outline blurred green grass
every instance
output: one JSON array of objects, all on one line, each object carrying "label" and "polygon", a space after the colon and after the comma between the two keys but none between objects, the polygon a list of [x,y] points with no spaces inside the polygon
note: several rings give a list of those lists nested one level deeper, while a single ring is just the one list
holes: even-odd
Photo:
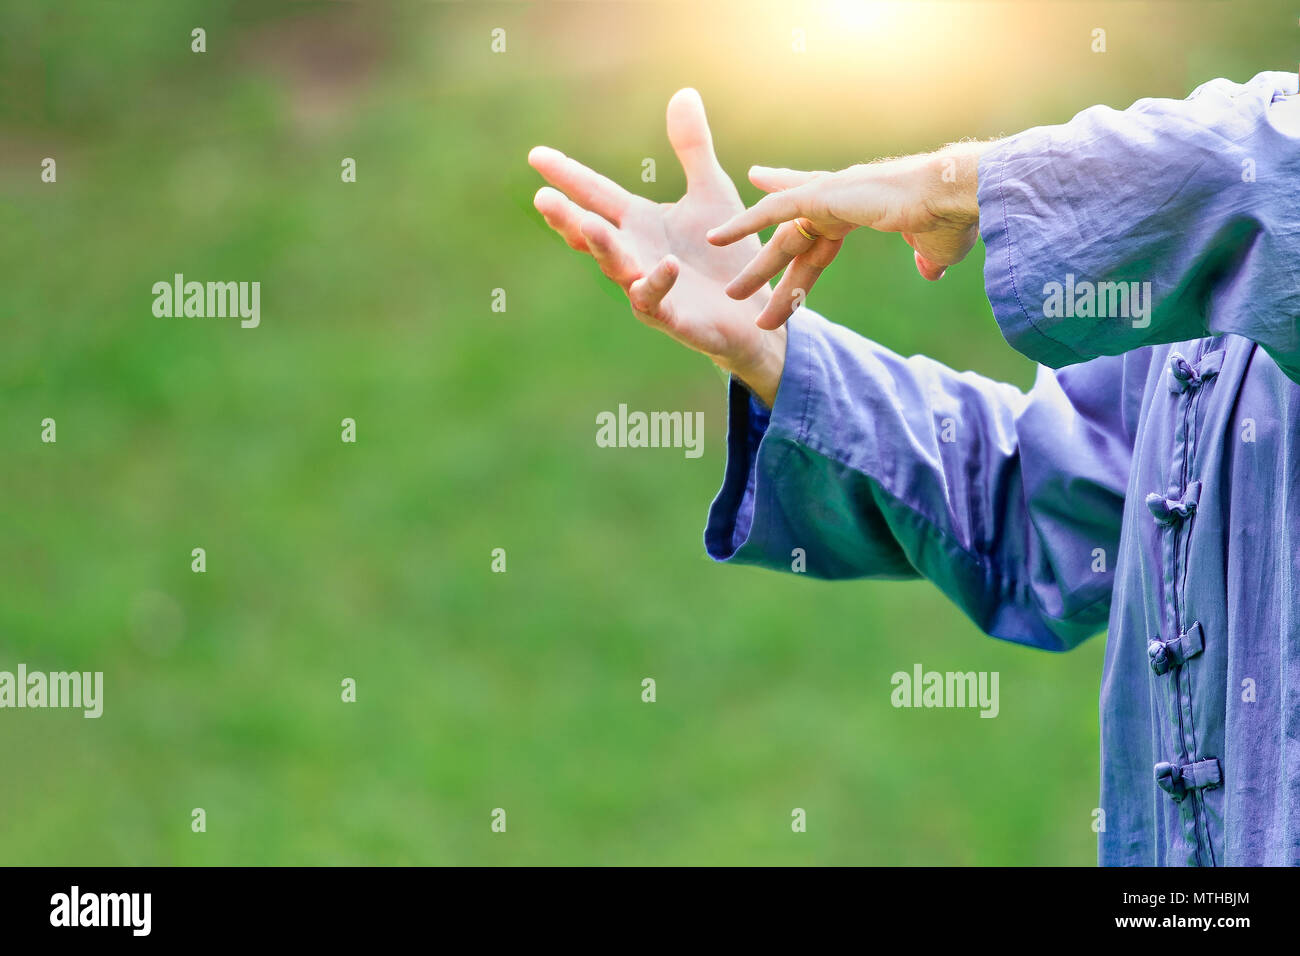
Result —
[{"label": "blurred green grass", "polygon": [[[710,564],[699,543],[705,510],[722,476],[723,388],[713,368],[635,323],[595,270],[547,232],[532,209],[528,147],[548,142],[662,201],[683,187],[662,130],[663,103],[679,85],[702,89],[723,163],[739,179],[750,162],[822,167],[1060,120],[1094,101],[1121,106],[1142,95],[1182,96],[1199,80],[1294,66],[1294,11],[1278,3],[929,4],[911,10],[925,27],[911,72],[872,59],[899,42],[885,32],[812,41],[863,43],[831,76],[775,54],[805,7],[676,4],[138,3],[129,17],[115,3],[10,1],[0,12],[0,396],[0,666],[105,671],[105,713],[0,711],[0,864],[680,863],[1094,863],[1100,636],[1069,656],[1037,653],[984,638],[927,583],[826,583]],[[809,304],[885,344],[1026,385],[1033,369],[1002,343],[982,294],[979,255],[934,286],[919,281],[894,237],[855,235]],[[262,281],[262,326],[152,317],[150,286],[172,276]],[[597,449],[593,416],[618,406],[705,411],[705,454]],[[888,676],[919,661],[932,670],[999,670],[1002,712],[893,710]],[[1104,21],[1111,50],[1091,56],[1085,38]],[[58,185],[37,181],[45,155],[58,158]],[[507,28],[508,54],[489,53],[489,30]],[[339,183],[341,157],[357,158],[359,182]],[[358,680],[358,704],[339,703],[341,678]],[[59,443],[39,443],[39,422],[57,418]],[[189,52],[189,30],[207,28],[208,53]],[[338,441],[342,417],[358,421],[357,445]],[[492,808],[508,810],[508,834],[489,832]],[[494,547],[508,549],[508,573],[488,572]],[[207,548],[208,573],[190,573],[190,550]],[[808,833],[790,833],[791,808],[808,810]],[[642,158],[657,159],[659,182],[639,183]],[[206,808],[208,832],[190,833],[190,808]],[[658,703],[640,702],[644,676],[657,679]],[[508,312],[489,310],[496,287],[508,290]]]}]

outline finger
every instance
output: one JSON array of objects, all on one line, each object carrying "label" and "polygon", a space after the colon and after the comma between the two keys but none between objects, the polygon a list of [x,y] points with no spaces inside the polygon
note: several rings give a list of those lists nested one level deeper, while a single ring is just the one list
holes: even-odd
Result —
[{"label": "finger", "polygon": [[664,257],[647,275],[634,281],[628,288],[628,296],[634,310],[646,318],[655,318],[662,324],[666,315],[663,305],[664,298],[674,285],[680,272],[680,267],[676,258],[670,255]]},{"label": "finger", "polygon": [[804,186],[768,194],[751,207],[706,233],[708,241],[715,245],[727,245],[770,226],[803,216],[815,219],[802,206],[810,204],[810,195]]},{"label": "finger", "polygon": [[930,281],[937,281],[942,278],[946,271],[946,266],[935,263],[927,259],[919,252],[914,251],[914,260],[918,271],[922,277]]},{"label": "finger", "polygon": [[581,233],[586,240],[590,252],[606,275],[626,290],[631,282],[641,277],[641,273],[631,255],[619,240],[612,226],[606,221],[593,213],[589,212],[584,215],[581,224]]},{"label": "finger", "polygon": [[800,233],[791,221],[781,225],[762,249],[725,288],[726,294],[735,299],[744,299],[749,297],[773,277],[785,269],[794,258],[810,250],[817,240],[809,240]]},{"label": "finger", "polygon": [[580,206],[597,214],[617,225],[628,208],[636,198],[614,182],[552,148],[541,146],[531,149],[528,162],[551,184],[565,193]]},{"label": "finger", "polygon": [[688,190],[724,185],[731,188],[731,184],[717,160],[702,100],[698,92],[690,88],[680,90],[670,99],[667,110],[667,131],[669,139],[686,175]]},{"label": "finger", "polygon": [[538,190],[534,198],[534,206],[543,216],[549,226],[559,234],[571,248],[584,253],[590,253],[585,237],[581,234],[581,222],[587,212],[554,188],[546,186]]},{"label": "finger", "polygon": [[823,271],[831,263],[842,247],[843,240],[820,239],[805,253],[795,258],[774,291],[770,301],[756,320],[756,325],[763,329],[774,330],[786,321],[796,308],[801,307]]},{"label": "finger", "polygon": [[767,192],[781,191],[801,185],[824,174],[824,171],[804,171],[781,168],[775,168],[755,165],[750,168],[748,178],[753,185]]}]

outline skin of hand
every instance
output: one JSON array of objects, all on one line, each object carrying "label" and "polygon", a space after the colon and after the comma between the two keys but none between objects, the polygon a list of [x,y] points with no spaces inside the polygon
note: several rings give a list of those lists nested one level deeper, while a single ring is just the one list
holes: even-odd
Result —
[{"label": "skin of hand", "polygon": [[[710,242],[724,246],[780,223],[772,238],[727,286],[727,294],[742,300],[756,293],[784,268],[785,273],[756,322],[761,328],[774,329],[782,326],[838,252],[846,235],[858,226],[900,233],[913,250],[916,267],[923,277],[934,282],[969,252],[978,237],[979,211],[977,197],[979,156],[993,143],[957,143],[933,153],[853,166],[833,172],[752,167],[750,181],[769,193],[756,204],[707,233]],[[796,221],[815,238],[809,239],[796,228]]]},{"label": "skin of hand", "polygon": [[682,89],[671,98],[667,111],[667,134],[686,174],[687,193],[675,203],[657,203],[633,194],[553,148],[538,146],[529,152],[529,162],[551,185],[538,190],[533,203],[548,223],[575,250],[592,255],[604,274],[625,290],[636,318],[707,357],[740,380],[769,407],[774,404],[784,365],[786,336],[784,327],[773,332],[759,327],[755,321],[772,295],[766,287],[751,299],[739,300],[726,294],[727,282],[763,249],[755,235],[737,235],[734,245],[720,247],[705,240],[708,227],[743,212],[744,206],[734,185],[717,161],[701,97],[694,89]]}]

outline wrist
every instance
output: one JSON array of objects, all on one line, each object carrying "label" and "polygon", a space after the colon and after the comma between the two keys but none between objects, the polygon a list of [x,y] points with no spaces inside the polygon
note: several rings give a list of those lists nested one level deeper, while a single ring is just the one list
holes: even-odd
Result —
[{"label": "wrist", "polygon": [[978,175],[980,158],[994,143],[994,141],[954,143],[932,154],[929,175],[932,186],[930,207],[935,216],[955,226],[966,227],[977,225],[979,220],[978,191]]},{"label": "wrist", "polygon": [[760,333],[759,346],[754,355],[740,362],[724,365],[724,369],[737,379],[765,405],[770,409],[774,406],[784,369],[788,331],[788,323],[777,329]]}]

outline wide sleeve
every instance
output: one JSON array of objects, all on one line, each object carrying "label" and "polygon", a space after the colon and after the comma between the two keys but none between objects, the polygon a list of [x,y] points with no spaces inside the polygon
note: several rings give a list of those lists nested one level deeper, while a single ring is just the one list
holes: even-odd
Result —
[{"label": "wide sleeve", "polygon": [[711,506],[705,533],[705,547],[713,559],[829,578],[924,576],[931,580],[989,635],[1053,650],[1067,650],[1106,625],[1146,354],[1108,358],[1057,373],[1043,367],[1030,393],[920,357],[904,358],[803,308],[790,318],[785,369],[771,417],[736,380],[731,383],[726,471],[722,488]]},{"label": "wide sleeve", "polygon": [[1139,348],[1231,332],[1262,345],[1292,378],[1300,381],[1300,135],[1295,122],[1297,75],[1265,72],[1244,85],[1218,79],[1200,87],[1186,100],[1142,99],[1123,112],[1100,106],[1087,109],[1066,124],[1032,129],[995,144],[981,157],[979,173],[980,232],[987,248],[984,283],[997,320],[1010,345],[1033,360],[1056,367]]}]

